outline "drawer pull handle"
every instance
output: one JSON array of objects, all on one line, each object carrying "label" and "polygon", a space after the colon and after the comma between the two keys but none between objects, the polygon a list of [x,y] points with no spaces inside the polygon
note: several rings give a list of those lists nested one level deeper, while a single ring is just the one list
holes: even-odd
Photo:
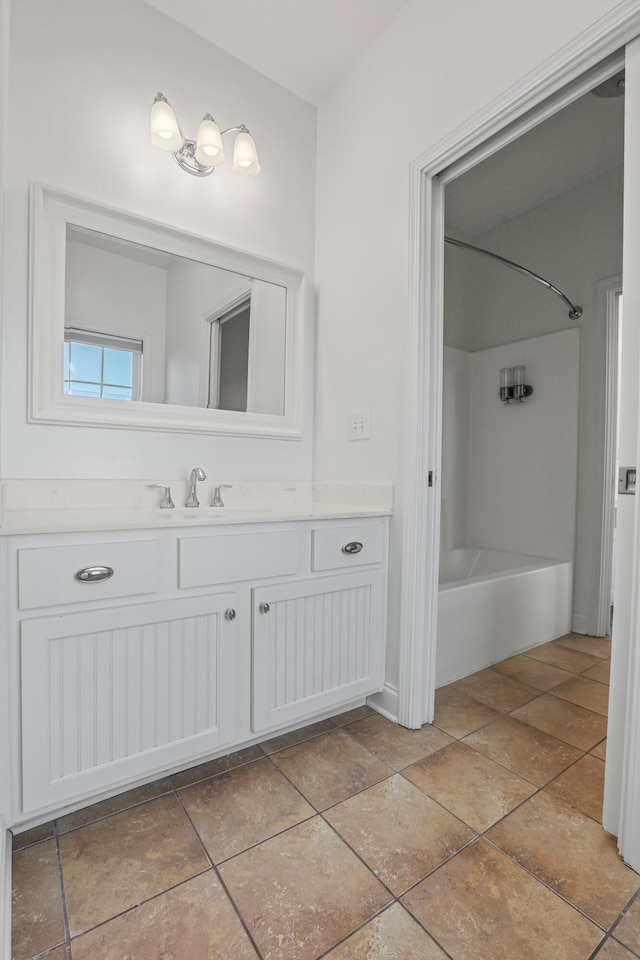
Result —
[{"label": "drawer pull handle", "polygon": [[113,576],[114,572],[113,568],[106,566],[91,566],[79,570],[75,575],[75,579],[82,583],[93,583],[105,581],[109,579]]},{"label": "drawer pull handle", "polygon": [[236,613],[235,609],[231,608],[230,608],[226,610],[225,615],[225,619],[229,621],[234,621],[236,617]]},{"label": "drawer pull handle", "polygon": [[268,602],[264,602],[260,603],[259,608],[260,612],[264,614],[268,614],[270,610],[270,606]]},{"label": "drawer pull handle", "polygon": [[348,555],[352,555],[357,554],[363,549],[363,544],[358,541],[352,541],[347,543],[342,546],[342,552]]}]

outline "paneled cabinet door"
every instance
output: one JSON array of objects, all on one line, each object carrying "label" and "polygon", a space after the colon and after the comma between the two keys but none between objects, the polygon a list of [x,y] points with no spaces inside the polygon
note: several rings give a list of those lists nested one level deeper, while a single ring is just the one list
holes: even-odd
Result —
[{"label": "paneled cabinet door", "polygon": [[384,668],[384,581],[381,569],[253,589],[253,731],[258,732],[272,730],[382,689]]},{"label": "paneled cabinet door", "polygon": [[23,810],[30,812],[89,796],[122,783],[196,759],[232,741],[234,710],[234,593],[133,605],[22,621],[21,628]]}]

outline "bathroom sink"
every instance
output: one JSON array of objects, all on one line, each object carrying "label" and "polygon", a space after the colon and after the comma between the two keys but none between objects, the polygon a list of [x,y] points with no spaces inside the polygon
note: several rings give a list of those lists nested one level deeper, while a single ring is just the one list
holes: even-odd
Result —
[{"label": "bathroom sink", "polygon": [[163,519],[175,521],[194,521],[199,522],[215,520],[236,519],[247,518],[269,514],[273,512],[269,507],[246,506],[214,508],[201,506],[196,508],[169,510],[162,510]]}]

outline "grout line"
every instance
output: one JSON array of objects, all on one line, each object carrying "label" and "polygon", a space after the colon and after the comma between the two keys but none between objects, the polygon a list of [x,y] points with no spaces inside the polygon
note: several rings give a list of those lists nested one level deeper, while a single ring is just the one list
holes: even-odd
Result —
[{"label": "grout line", "polygon": [[54,839],[57,858],[57,862],[61,895],[62,908],[64,929],[65,933],[65,942],[67,954],[70,954],[70,929],[66,893],[62,863],[62,856],[60,848],[59,838],[56,830]]},{"label": "grout line", "polygon": [[200,843],[211,866],[211,868],[222,889],[238,918],[250,942],[253,946],[258,957],[263,960],[263,955],[253,937],[243,916],[229,890],[217,866],[214,864],[213,859],[209,853],[199,832],[185,806],[180,796],[178,794],[178,800],[188,820]]}]

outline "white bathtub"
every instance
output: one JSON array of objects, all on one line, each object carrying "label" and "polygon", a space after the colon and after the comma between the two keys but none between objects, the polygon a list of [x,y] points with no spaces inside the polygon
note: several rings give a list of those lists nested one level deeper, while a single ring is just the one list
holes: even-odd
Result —
[{"label": "white bathtub", "polygon": [[572,562],[506,552],[466,547],[441,553],[436,668],[436,687],[441,686],[571,631]]}]

